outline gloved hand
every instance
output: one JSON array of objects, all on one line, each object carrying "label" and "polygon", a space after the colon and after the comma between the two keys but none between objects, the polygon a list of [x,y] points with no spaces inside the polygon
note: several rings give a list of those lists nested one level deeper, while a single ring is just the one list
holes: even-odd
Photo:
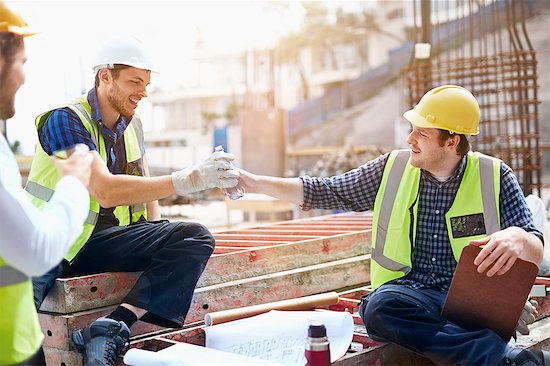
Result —
[{"label": "gloved hand", "polygon": [[524,309],[523,309],[517,326],[516,331],[523,335],[528,335],[530,331],[529,330],[528,325],[533,323],[535,321],[535,317],[538,313],[535,307],[539,304],[534,300],[528,300],[525,304]]},{"label": "gloved hand", "polygon": [[184,195],[216,187],[221,188],[229,188],[237,185],[239,174],[232,166],[231,161],[234,160],[234,155],[223,152],[215,152],[200,164],[171,173],[172,180],[175,190],[178,195]]}]

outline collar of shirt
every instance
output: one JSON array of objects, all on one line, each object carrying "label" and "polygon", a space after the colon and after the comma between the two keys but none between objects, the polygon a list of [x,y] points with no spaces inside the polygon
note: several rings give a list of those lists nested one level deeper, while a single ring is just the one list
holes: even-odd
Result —
[{"label": "collar of shirt", "polygon": [[101,134],[106,138],[115,142],[122,136],[129,123],[126,118],[121,115],[118,120],[113,131],[105,126],[102,122],[102,118],[97,96],[97,92],[95,87],[88,92],[87,99],[90,105],[91,109],[91,116],[94,121],[97,121],[100,127]]},{"label": "collar of shirt", "polygon": [[461,160],[459,165],[458,166],[458,167],[449,178],[445,182],[441,182],[436,179],[432,174],[424,170],[421,170],[422,174],[427,180],[431,182],[436,183],[439,185],[447,183],[452,181],[461,177],[465,169],[466,165],[467,158],[465,155]]}]

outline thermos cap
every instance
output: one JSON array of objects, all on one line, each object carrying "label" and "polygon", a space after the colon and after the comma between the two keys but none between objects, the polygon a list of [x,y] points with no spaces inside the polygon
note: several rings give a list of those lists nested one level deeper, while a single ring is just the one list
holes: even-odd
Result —
[{"label": "thermos cap", "polygon": [[326,329],[324,325],[320,322],[316,321],[311,321],[309,327],[308,332],[308,336],[312,338],[319,338],[326,337]]}]

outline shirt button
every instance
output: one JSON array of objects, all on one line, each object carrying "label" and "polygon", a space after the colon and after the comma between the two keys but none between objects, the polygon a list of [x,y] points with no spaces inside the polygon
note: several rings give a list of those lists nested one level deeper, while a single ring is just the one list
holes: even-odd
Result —
[{"label": "shirt button", "polygon": [[440,211],[439,210],[435,210],[435,214],[439,214]]},{"label": "shirt button", "polygon": [[438,236],[439,235],[435,234],[434,233],[433,238],[437,238]]},{"label": "shirt button", "polygon": [[434,273],[430,273],[430,275],[431,277],[435,277],[435,274]]},{"label": "shirt button", "polygon": [[431,260],[434,262],[436,261],[436,258],[434,257],[433,256]]}]

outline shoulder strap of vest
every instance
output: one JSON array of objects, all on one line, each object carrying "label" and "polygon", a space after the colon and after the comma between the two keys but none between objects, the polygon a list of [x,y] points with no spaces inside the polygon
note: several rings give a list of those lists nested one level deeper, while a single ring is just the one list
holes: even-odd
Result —
[{"label": "shoulder strap of vest", "polygon": [[486,230],[488,235],[492,234],[500,230],[497,204],[499,201],[499,197],[497,197],[495,186],[495,175],[500,179],[500,162],[498,159],[476,152],[475,154],[479,160],[480,180],[482,200]]},{"label": "shoulder strap of vest", "polygon": [[100,146],[99,145],[99,140],[98,142],[95,129],[95,125],[91,117],[91,111],[87,100],[84,96],[79,98],[78,98],[72,102],[67,106],[77,114],[82,122],[90,133],[92,140],[96,147]]},{"label": "shoulder strap of vest", "polygon": [[135,114],[130,122],[133,126],[139,145],[143,140],[143,128],[140,117],[136,115]]},{"label": "shoulder strap of vest", "polygon": [[372,254],[373,258],[383,267],[390,270],[407,272],[411,269],[402,264],[392,260],[384,255],[384,245],[386,241],[386,236],[390,220],[390,217],[400,183],[407,164],[409,160],[410,150],[396,150],[391,153],[389,158],[395,157],[390,169],[380,208],[376,236],[376,245]]}]

